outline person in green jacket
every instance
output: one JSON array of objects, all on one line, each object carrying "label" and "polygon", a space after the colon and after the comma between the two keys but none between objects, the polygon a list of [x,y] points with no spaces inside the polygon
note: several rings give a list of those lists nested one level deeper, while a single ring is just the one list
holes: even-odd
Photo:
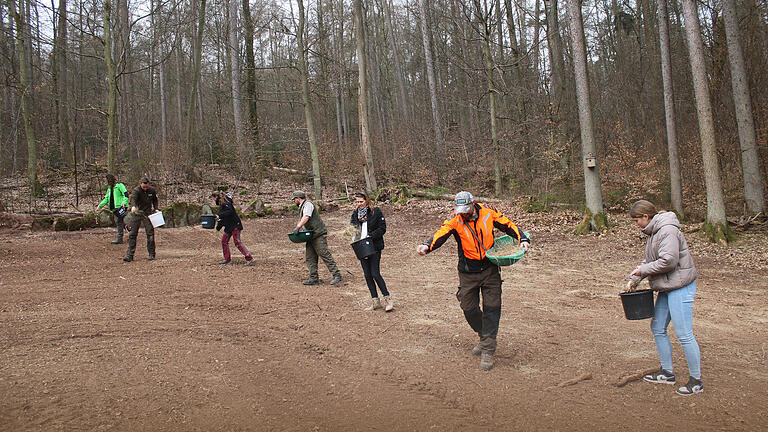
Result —
[{"label": "person in green jacket", "polygon": [[100,212],[104,208],[108,208],[114,214],[117,228],[117,238],[111,244],[123,244],[123,233],[125,226],[124,218],[127,214],[127,207],[129,202],[127,190],[124,184],[116,182],[116,178],[112,173],[107,173],[106,178],[108,185],[106,194],[104,198],[96,208],[96,213]]}]

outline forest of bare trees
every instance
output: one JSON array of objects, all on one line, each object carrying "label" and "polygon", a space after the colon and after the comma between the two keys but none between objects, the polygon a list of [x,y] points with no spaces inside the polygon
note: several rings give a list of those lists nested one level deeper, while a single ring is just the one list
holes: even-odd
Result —
[{"label": "forest of bare trees", "polygon": [[405,0],[299,0],[295,1],[231,0],[60,0],[47,3],[30,0],[4,0],[0,5],[0,176],[26,175],[32,196],[40,189],[38,174],[55,172],[68,177],[74,168],[96,165],[131,176],[165,170],[188,176],[196,164],[219,163],[257,179],[273,167],[292,168],[312,175],[315,195],[322,195],[324,178],[352,178],[371,189],[399,183],[421,187],[470,188],[499,196],[525,196],[543,203],[564,202],[585,206],[594,215],[625,205],[628,200],[646,196],[690,217],[705,219],[716,227],[729,215],[764,214],[768,147],[768,3],[764,0]]}]

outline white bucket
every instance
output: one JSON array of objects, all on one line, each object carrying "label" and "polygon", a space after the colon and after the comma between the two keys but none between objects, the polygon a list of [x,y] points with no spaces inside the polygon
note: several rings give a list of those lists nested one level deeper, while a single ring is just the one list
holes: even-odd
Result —
[{"label": "white bucket", "polygon": [[154,228],[156,228],[165,224],[165,221],[163,215],[161,211],[152,214],[148,216]]}]

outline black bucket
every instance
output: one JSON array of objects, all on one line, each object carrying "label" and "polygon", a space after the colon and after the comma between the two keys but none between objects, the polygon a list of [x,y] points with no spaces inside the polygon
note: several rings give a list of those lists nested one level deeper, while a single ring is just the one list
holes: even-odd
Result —
[{"label": "black bucket", "polygon": [[638,320],[650,318],[654,317],[654,299],[652,290],[639,290],[639,291],[619,293],[627,320]]},{"label": "black bucket", "polygon": [[214,215],[207,215],[207,214],[201,216],[202,226],[202,228],[207,229],[211,229],[215,228],[216,220],[216,216]]},{"label": "black bucket", "polygon": [[366,238],[350,243],[358,259],[361,260],[367,257],[376,253],[376,250],[374,246],[371,238]]}]

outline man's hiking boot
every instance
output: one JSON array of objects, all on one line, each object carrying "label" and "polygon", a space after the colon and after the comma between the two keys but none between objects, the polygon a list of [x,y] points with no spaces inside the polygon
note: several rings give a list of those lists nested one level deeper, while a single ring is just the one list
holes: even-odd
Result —
[{"label": "man's hiking boot", "polygon": [[334,276],[330,283],[330,285],[334,285],[340,283],[342,280],[342,276],[340,275],[336,275],[338,276]]},{"label": "man's hiking boot", "polygon": [[675,393],[679,395],[688,396],[699,393],[703,392],[703,382],[699,379],[694,378],[690,376],[688,383],[684,386],[678,388]]},{"label": "man's hiking boot", "polygon": [[494,360],[494,354],[489,352],[481,352],[480,369],[481,369],[485,371],[489,371],[493,366]]},{"label": "man's hiking boot", "polygon": [[245,264],[245,266],[253,266],[255,262],[255,260],[251,259],[252,260],[247,260]]},{"label": "man's hiking boot", "polygon": [[124,263],[125,262],[129,262],[133,261],[133,257],[127,256],[123,258]]},{"label": "man's hiking boot", "polygon": [[303,285],[317,285],[319,284],[319,280],[310,278],[310,279],[303,281]]},{"label": "man's hiking boot", "polygon": [[658,371],[647,374],[643,376],[643,380],[647,382],[653,383],[670,384],[670,385],[675,383],[675,378],[674,374],[663,369],[659,369]]},{"label": "man's hiking boot", "polygon": [[478,342],[472,349],[471,351],[472,355],[476,356],[480,356],[482,352],[482,348],[480,347],[480,343]]},{"label": "man's hiking boot", "polygon": [[218,264],[223,265],[229,264],[232,261],[228,260],[222,260],[218,262]]}]

